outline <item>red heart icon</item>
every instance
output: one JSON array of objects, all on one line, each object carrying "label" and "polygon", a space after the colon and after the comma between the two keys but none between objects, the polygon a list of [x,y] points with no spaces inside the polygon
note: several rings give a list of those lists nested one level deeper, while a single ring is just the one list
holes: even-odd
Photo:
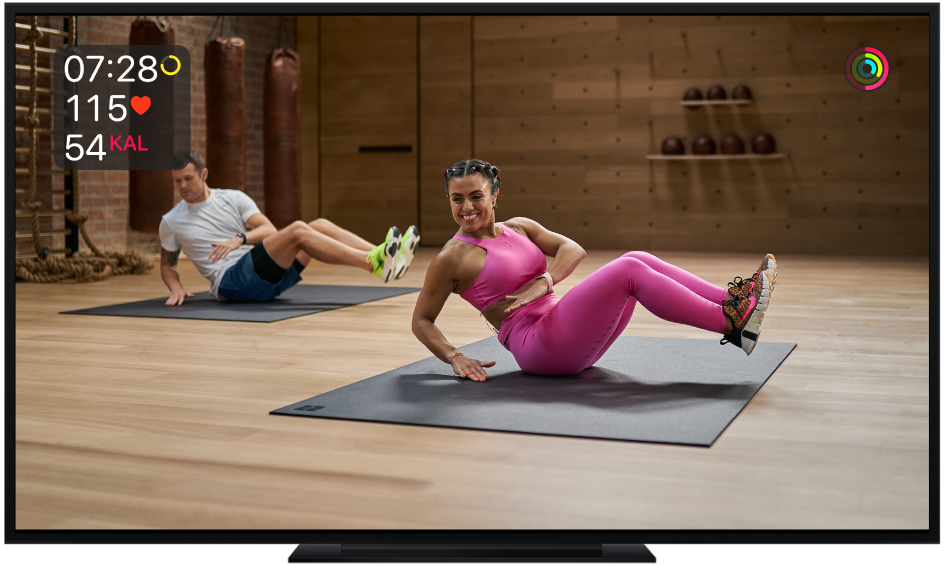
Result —
[{"label": "red heart icon", "polygon": [[134,96],[131,100],[131,104],[133,108],[139,115],[143,115],[149,108],[151,104],[151,99],[147,96],[142,97]]}]

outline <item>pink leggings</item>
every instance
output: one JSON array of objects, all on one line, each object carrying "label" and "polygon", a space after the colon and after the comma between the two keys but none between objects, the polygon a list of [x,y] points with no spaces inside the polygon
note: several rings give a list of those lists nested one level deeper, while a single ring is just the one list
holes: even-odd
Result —
[{"label": "pink leggings", "polygon": [[637,300],[648,310],[662,319],[722,334],[726,323],[721,304],[725,297],[726,289],[709,283],[648,253],[642,252],[629,252],[597,270],[559,299],[552,293],[513,313],[505,322],[510,322],[509,328],[502,328],[499,339],[507,341],[506,346],[512,353],[521,369],[528,373],[546,375],[567,375],[577,373],[593,365],[606,351],[628,324]]}]

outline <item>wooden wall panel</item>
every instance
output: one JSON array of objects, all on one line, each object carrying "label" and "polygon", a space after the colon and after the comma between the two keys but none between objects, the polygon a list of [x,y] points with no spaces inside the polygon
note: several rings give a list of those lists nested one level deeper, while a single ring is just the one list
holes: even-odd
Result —
[{"label": "wooden wall panel", "polygon": [[[928,21],[918,17],[644,16],[427,16],[419,17],[323,17],[321,45],[321,214],[363,233],[376,234],[392,223],[402,226],[421,220],[424,246],[442,245],[456,229],[440,198],[442,171],[456,160],[475,156],[501,167],[504,197],[502,217],[529,216],[591,248],[849,254],[927,254],[929,235],[929,120]],[[725,133],[738,133],[747,143],[759,130],[771,132],[787,159],[713,162],[649,161],[644,155],[659,152],[663,138],[677,134],[689,145],[699,135],[708,134],[718,142]],[[843,66],[849,51],[861,45],[874,45],[889,55],[891,76],[881,90],[858,93],[845,80]],[[717,82],[729,92],[740,82],[753,88],[754,106],[685,108],[678,103],[687,87],[706,89]],[[412,154],[358,154],[357,146],[413,144]],[[306,176],[306,197],[317,197],[317,183]],[[308,114],[306,135],[317,118]],[[317,162],[307,161],[307,170],[318,171]]]},{"label": "wooden wall panel", "polygon": [[301,67],[302,175],[301,187],[302,199],[302,216],[305,221],[311,221],[320,216],[319,203],[320,155],[319,126],[319,36],[320,16],[297,16],[298,37],[297,44]]},{"label": "wooden wall panel", "polygon": [[[929,237],[928,20],[916,17],[599,17],[478,17],[474,17],[475,154],[502,168],[505,216],[531,216],[589,248],[793,252],[832,254],[927,254]],[[650,162],[644,155],[659,152],[663,138],[677,134],[689,144],[702,133],[718,141],[729,131],[741,135],[749,150],[750,138],[761,129],[770,132],[789,157],[781,160],[710,162]],[[878,46],[889,58],[890,76],[883,88],[867,93],[856,91],[845,80],[843,66],[849,51],[862,45]],[[717,82],[729,91],[740,82],[751,86],[756,105],[736,108],[684,108],[678,103],[687,87],[705,90]]]},{"label": "wooden wall panel", "polygon": [[472,79],[471,16],[421,16],[419,25],[420,49],[419,63],[420,83],[419,109],[420,119],[420,207],[422,245],[442,245],[456,233],[457,225],[452,218],[449,203],[445,198],[442,183],[444,170],[456,162],[472,157]]},{"label": "wooden wall panel", "polygon": [[[321,138],[321,215],[375,243],[382,239],[390,225],[397,225],[402,230],[417,222],[417,16],[321,16]],[[359,147],[410,146],[411,152],[377,153],[359,152]]]},{"label": "wooden wall panel", "polygon": [[[618,17],[505,17],[499,18],[477,17],[475,26],[476,92],[476,153],[503,168],[505,193],[503,216],[520,215],[535,218],[548,227],[568,235],[589,248],[616,248],[619,243],[633,242],[638,249],[649,248],[642,222],[648,215],[648,204],[630,204],[634,192],[626,165],[626,154],[645,154],[645,147],[632,144],[621,116],[622,75],[641,73],[612,63],[627,60],[623,54],[646,45],[637,35],[620,33]],[[643,70],[645,63],[636,61],[630,65]]]}]

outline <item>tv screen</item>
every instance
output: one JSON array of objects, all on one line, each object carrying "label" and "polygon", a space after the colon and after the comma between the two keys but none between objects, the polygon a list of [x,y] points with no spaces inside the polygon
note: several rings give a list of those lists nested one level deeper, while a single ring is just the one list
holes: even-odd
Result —
[{"label": "tv screen", "polygon": [[6,3],[6,183],[5,570],[258,569],[289,561],[427,562],[460,569],[458,562],[551,562],[571,570],[591,562],[656,561],[664,569],[831,569],[838,561],[862,570],[940,566],[939,223],[939,5],[923,4],[237,4]]}]

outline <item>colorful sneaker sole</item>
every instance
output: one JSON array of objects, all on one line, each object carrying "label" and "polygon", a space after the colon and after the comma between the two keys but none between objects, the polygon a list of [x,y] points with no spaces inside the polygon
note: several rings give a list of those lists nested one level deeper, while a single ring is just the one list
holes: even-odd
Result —
[{"label": "colorful sneaker sole", "polygon": [[420,241],[420,237],[418,229],[412,224],[403,236],[400,243],[400,251],[395,266],[394,279],[399,279],[403,278],[408,270]]},{"label": "colorful sneaker sole", "polygon": [[777,276],[777,265],[775,257],[771,254],[767,254],[758,271],[763,271],[767,272],[770,278],[770,292],[772,293],[775,287]]},{"label": "colorful sneaker sole", "polygon": [[759,272],[760,283],[759,287],[755,287],[756,302],[754,306],[746,317],[746,324],[742,327],[741,338],[741,346],[747,355],[751,354],[759,338],[761,325],[769,304],[770,290],[771,279],[767,271]]}]

